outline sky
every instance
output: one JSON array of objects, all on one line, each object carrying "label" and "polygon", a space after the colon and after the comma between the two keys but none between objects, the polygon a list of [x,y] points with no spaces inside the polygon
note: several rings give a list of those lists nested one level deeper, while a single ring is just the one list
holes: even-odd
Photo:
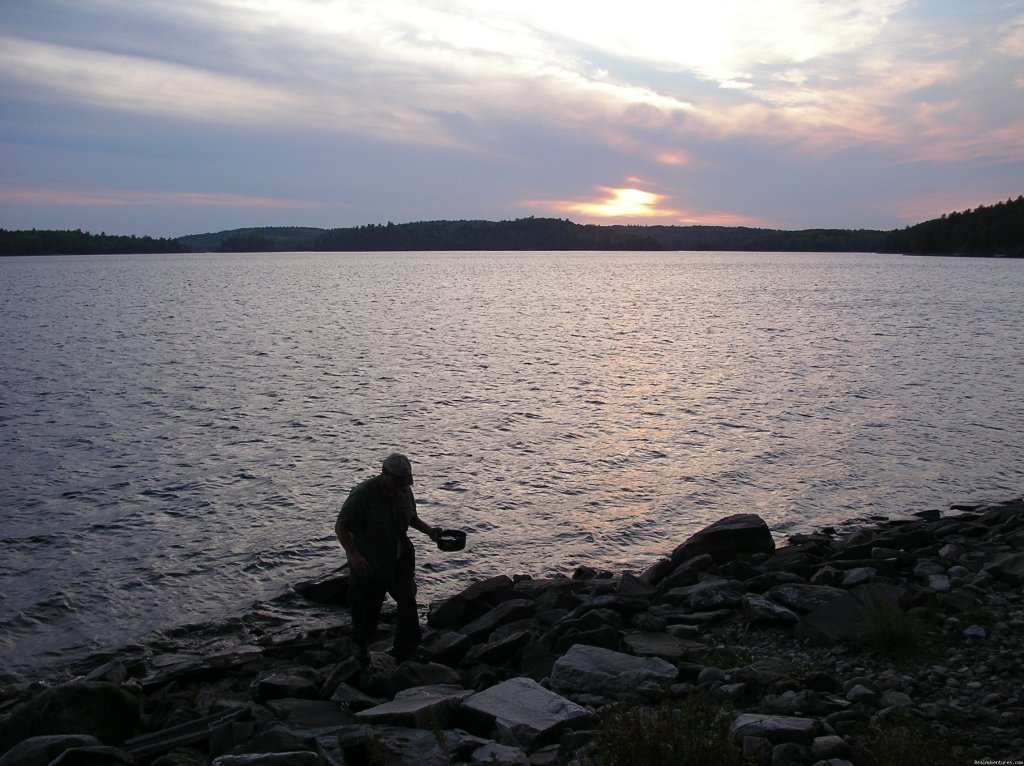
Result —
[{"label": "sky", "polygon": [[0,0],[0,229],[80,229],[94,233],[177,236],[255,226],[342,227],[446,219],[508,220],[536,215],[599,224],[735,225],[777,228],[895,228],[1024,194],[1024,0],[542,0]]}]

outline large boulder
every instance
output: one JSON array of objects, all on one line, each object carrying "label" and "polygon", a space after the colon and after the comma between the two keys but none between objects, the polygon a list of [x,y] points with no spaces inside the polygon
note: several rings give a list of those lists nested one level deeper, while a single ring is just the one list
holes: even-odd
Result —
[{"label": "large boulder", "polygon": [[755,514],[736,514],[719,520],[691,536],[673,551],[671,559],[674,566],[678,566],[689,559],[706,554],[712,556],[717,563],[727,562],[740,554],[769,553],[775,552],[775,544],[765,520]]},{"label": "large boulder", "polygon": [[651,682],[665,687],[676,680],[679,672],[675,666],[657,657],[639,657],[599,647],[577,644],[555,662],[550,677],[551,688],[557,691],[590,693],[618,699],[629,699],[640,686]]},{"label": "large boulder", "polygon": [[467,729],[488,737],[493,729],[497,729],[498,737],[502,743],[530,749],[554,742],[564,730],[589,721],[590,715],[587,710],[549,690],[530,678],[516,677],[475,694],[464,701],[460,710]]},{"label": "large boulder", "polygon": [[79,734],[94,736],[103,743],[120,745],[139,730],[141,722],[141,706],[138,698],[122,687],[106,682],[73,682],[49,688],[16,708],[0,730],[0,752],[5,751],[15,744],[31,737],[48,735]]}]

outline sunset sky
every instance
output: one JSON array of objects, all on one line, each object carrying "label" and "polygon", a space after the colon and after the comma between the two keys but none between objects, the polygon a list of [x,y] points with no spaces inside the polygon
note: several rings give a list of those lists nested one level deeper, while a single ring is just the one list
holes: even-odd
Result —
[{"label": "sunset sky", "polygon": [[633,0],[627,3],[579,0],[1,0],[0,16],[0,228],[79,228],[96,233],[174,236],[259,225],[332,227],[442,219],[512,219],[533,215],[596,223],[741,225],[791,229],[827,227],[888,229],[1024,194],[1024,0]]}]

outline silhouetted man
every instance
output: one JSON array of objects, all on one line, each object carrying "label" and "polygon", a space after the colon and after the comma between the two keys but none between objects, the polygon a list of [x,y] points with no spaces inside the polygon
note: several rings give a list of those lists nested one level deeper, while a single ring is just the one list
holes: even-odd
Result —
[{"label": "silhouetted man", "polygon": [[408,527],[419,530],[434,540],[441,530],[428,525],[418,517],[412,489],[413,479],[411,463],[405,455],[394,453],[384,459],[380,475],[361,482],[351,492],[341,508],[335,527],[336,534],[347,555],[350,568],[349,597],[353,638],[356,644],[357,657],[363,662],[368,658],[367,647],[377,628],[385,595],[390,594],[397,605],[397,625],[392,653],[398,661],[407,659],[415,653],[421,638],[414,576],[415,550],[407,535]]}]

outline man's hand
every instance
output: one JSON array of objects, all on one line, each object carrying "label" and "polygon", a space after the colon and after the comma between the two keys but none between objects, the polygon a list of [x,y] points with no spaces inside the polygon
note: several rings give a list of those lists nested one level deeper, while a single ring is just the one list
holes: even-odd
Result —
[{"label": "man's hand", "polygon": [[358,552],[353,550],[349,552],[348,557],[350,567],[357,575],[365,576],[371,567],[367,559]]}]

